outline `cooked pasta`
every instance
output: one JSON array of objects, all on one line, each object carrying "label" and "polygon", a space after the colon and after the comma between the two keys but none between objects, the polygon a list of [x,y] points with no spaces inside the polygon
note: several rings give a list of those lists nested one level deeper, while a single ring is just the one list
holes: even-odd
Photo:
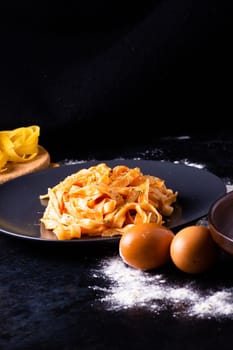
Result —
[{"label": "cooked pasta", "polygon": [[0,131],[0,172],[4,170],[8,162],[25,162],[33,159],[37,156],[38,152],[38,140],[40,132],[40,128],[36,125],[25,127],[21,127],[11,130]]},{"label": "cooked pasta", "polygon": [[170,216],[174,210],[173,203],[176,201],[178,193],[166,187],[164,180],[154,176],[143,174],[139,167],[131,168],[124,165],[118,165],[112,168],[103,162],[87,169],[82,169],[68,176],[62,181],[52,188],[48,188],[48,192],[40,197],[40,199],[49,199],[42,217],[41,222],[47,230],[52,230],[59,240],[67,240],[75,238],[80,238],[86,235],[91,236],[108,236],[121,235],[128,226],[146,222],[154,222],[160,224],[164,224],[164,217]]}]

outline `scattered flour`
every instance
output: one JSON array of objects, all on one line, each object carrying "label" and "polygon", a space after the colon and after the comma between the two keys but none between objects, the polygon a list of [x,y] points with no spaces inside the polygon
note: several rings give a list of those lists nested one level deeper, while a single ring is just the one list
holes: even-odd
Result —
[{"label": "scattered flour", "polygon": [[175,164],[183,164],[187,166],[195,167],[196,168],[201,169],[205,168],[205,165],[204,164],[191,162],[187,159],[185,159],[178,161],[174,161]]},{"label": "scattered flour", "polygon": [[[201,169],[205,168],[205,165],[203,164],[191,162],[187,159],[182,159],[184,160],[174,161],[175,164],[183,164],[189,166],[195,167]],[[78,164],[82,164],[86,162],[85,160],[65,159],[62,162],[62,164],[67,165]],[[145,158],[140,157],[134,157],[131,159],[136,160],[141,160]],[[121,158],[120,156],[119,160],[125,160],[125,158]],[[162,162],[163,162],[162,158],[161,161]],[[146,150],[145,155],[147,152]],[[96,159],[91,159],[94,160]]]},{"label": "scattered flour", "polygon": [[226,191],[228,192],[233,191],[233,185],[228,183],[226,183]]},{"label": "scattered flour", "polygon": [[169,277],[164,274],[148,273],[126,266],[119,256],[115,256],[102,261],[98,269],[94,271],[93,276],[97,278],[104,278],[105,282],[109,284],[107,288],[103,288],[98,286],[94,286],[94,290],[101,290],[101,301],[107,310],[118,310],[129,309],[135,307],[141,307],[146,308],[152,312],[159,314],[166,310],[170,312],[173,317],[218,318],[228,318],[233,319],[233,287],[221,289],[217,288],[203,292],[199,290],[196,282],[183,283],[183,284],[169,280]]}]

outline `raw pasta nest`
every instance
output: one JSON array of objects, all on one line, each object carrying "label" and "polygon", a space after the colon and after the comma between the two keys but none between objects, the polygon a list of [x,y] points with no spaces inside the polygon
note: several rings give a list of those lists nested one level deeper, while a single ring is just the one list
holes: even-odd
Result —
[{"label": "raw pasta nest", "polygon": [[22,127],[11,130],[0,131],[0,173],[6,171],[8,163],[20,163],[27,162],[34,159],[38,153],[38,141],[40,133],[40,128],[36,125],[26,127]]}]

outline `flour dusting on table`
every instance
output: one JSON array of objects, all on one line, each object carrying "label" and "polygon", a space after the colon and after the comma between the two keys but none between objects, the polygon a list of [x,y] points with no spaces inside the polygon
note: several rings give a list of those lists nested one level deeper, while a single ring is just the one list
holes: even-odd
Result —
[{"label": "flour dusting on table", "polygon": [[169,311],[173,317],[218,318],[229,318],[233,319],[233,287],[221,289],[217,288],[203,292],[198,289],[198,285],[193,282],[186,283],[184,282],[180,283],[170,280],[168,276],[162,273],[149,273],[134,269],[126,265],[119,256],[115,256],[102,261],[98,269],[93,273],[94,277],[102,277],[109,286],[105,289],[94,285],[94,289],[101,291],[102,296],[101,301],[106,310],[122,310],[137,307],[145,308],[157,314],[165,311]]}]

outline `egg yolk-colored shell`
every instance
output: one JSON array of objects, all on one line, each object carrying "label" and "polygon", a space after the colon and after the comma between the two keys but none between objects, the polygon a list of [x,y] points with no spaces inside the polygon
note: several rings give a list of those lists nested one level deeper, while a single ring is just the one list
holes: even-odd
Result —
[{"label": "egg yolk-colored shell", "polygon": [[174,233],[170,230],[162,226],[158,226],[157,224],[153,223],[144,223],[140,224],[137,224],[128,229],[125,233],[121,236],[119,244],[119,253],[124,262],[130,266],[137,269],[144,270],[149,270],[154,269],[160,267],[165,264],[170,260],[170,243],[174,237]]},{"label": "egg yolk-colored shell", "polygon": [[170,248],[170,255],[173,262],[178,268],[184,272],[193,274],[205,272],[213,266],[216,261],[219,249],[216,244],[212,238],[209,228],[205,226],[199,225],[192,225],[184,228],[177,232],[171,243]]}]

